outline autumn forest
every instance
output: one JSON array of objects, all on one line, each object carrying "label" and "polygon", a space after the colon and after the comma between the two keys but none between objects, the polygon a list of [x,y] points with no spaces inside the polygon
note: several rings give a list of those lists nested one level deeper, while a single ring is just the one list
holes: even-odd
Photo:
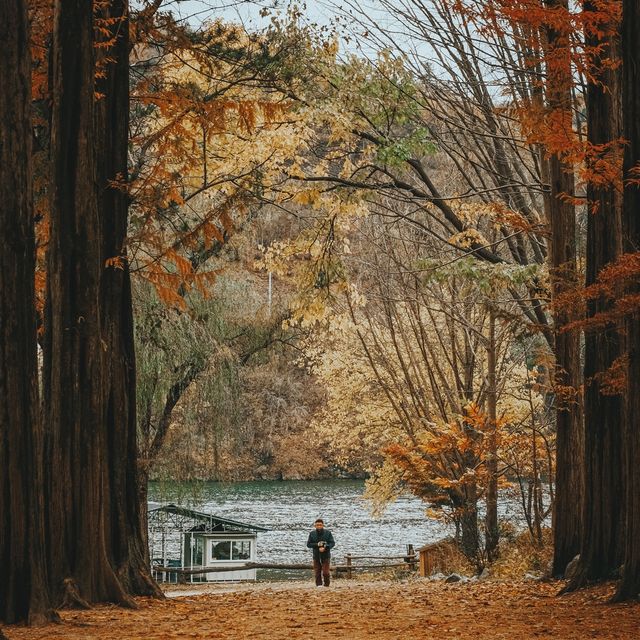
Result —
[{"label": "autumn forest", "polygon": [[608,603],[636,600],[640,594],[640,84],[639,0],[345,0],[312,5],[254,2],[251,26],[213,0],[201,11],[169,0],[0,0],[0,394],[0,623],[41,626],[60,620],[60,611],[111,603],[135,610],[141,597],[165,598],[151,571],[146,537],[149,481],[362,479],[374,514],[407,492],[424,501],[426,516],[451,525],[458,550],[478,575],[505,556],[500,504],[507,492],[520,507],[523,540],[550,559],[543,571],[555,594],[572,594],[602,583],[611,585]]}]

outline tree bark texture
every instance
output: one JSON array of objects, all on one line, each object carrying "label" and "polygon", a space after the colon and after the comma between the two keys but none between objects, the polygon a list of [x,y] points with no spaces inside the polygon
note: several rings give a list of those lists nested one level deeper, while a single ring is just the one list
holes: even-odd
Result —
[{"label": "tree bark texture", "polygon": [[96,143],[99,150],[97,168],[99,192],[98,206],[102,232],[101,263],[107,267],[102,270],[101,293],[101,316],[103,339],[106,346],[104,380],[105,406],[104,427],[107,434],[107,462],[109,473],[107,485],[108,516],[105,533],[111,553],[110,559],[126,591],[138,595],[160,595],[160,591],[150,574],[146,530],[146,502],[140,504],[138,489],[138,464],[134,330],[130,275],[125,243],[128,223],[127,158],[129,131],[129,75],[128,0],[113,0],[97,17],[105,20],[113,42],[107,50],[101,48],[104,77],[98,81],[98,92],[105,96],[96,103]]},{"label": "tree bark texture", "polygon": [[486,541],[485,548],[488,561],[492,561],[497,557],[499,538],[498,515],[498,463],[497,440],[497,393],[496,370],[496,342],[495,337],[496,313],[492,306],[489,310],[489,336],[487,348],[487,393],[488,447],[486,463],[487,472],[489,476],[487,488],[485,524],[485,531]]},{"label": "tree bark texture", "polygon": [[[622,456],[622,443],[624,427],[623,397],[602,393],[602,377],[622,354],[621,336],[617,325],[613,323],[605,328],[586,331],[584,376],[585,386],[585,486],[580,564],[569,588],[576,588],[591,580],[605,579],[615,573],[623,562],[624,498]],[[587,188],[588,205],[586,286],[594,284],[604,267],[618,259],[622,251],[622,232],[621,227],[622,195],[616,185],[598,186],[594,166],[594,175]],[[588,141],[594,145],[606,145],[621,138],[620,70],[600,65],[594,71],[599,74],[598,81],[589,83],[587,90],[587,117]],[[602,60],[619,61],[618,43],[612,38],[587,35],[587,47],[604,47],[595,64]],[[611,303],[603,299],[588,301],[587,318],[611,309]],[[622,162],[616,147],[610,150],[611,162]],[[592,3],[585,3],[585,12],[598,10]]]},{"label": "tree bark texture", "polygon": [[[134,606],[129,594],[153,591],[141,532],[135,468],[135,373],[132,344],[132,320],[128,270],[118,261],[107,266],[104,260],[121,255],[126,222],[126,195],[106,183],[118,166],[126,171],[127,87],[123,87],[122,66],[128,63],[127,20],[112,23],[125,42],[115,41],[117,64],[101,69],[108,74],[104,85],[110,94],[100,102],[96,95],[96,56],[92,3],[81,0],[57,0],[55,4],[52,63],[52,127],[51,131],[52,185],[44,374],[44,402],[47,425],[48,501],[48,560],[52,588],[58,590],[60,603],[86,605],[92,602],[109,601]],[[126,5],[118,4],[104,11],[124,11]]]},{"label": "tree bark texture", "polygon": [[48,594],[44,554],[45,544],[42,461],[43,437],[38,407],[35,294],[34,290],[35,254],[32,189],[31,140],[31,73],[27,6],[25,0],[0,0],[0,39],[3,55],[0,73],[0,220],[3,236],[0,247],[0,393],[2,400],[0,417],[0,621],[11,623],[22,621],[34,624],[51,619],[52,615]]},{"label": "tree bark texture", "polygon": [[[581,509],[583,489],[582,458],[583,441],[580,399],[572,396],[579,393],[580,383],[580,361],[579,336],[576,332],[564,333],[563,328],[573,319],[567,310],[556,309],[554,313],[555,342],[556,432],[556,499],[554,507],[554,575],[563,575],[566,566],[579,550],[581,531]],[[568,286],[576,286],[575,257],[575,220],[573,206],[559,200],[557,194],[566,193],[565,186],[573,186],[573,181],[566,185],[564,171],[559,160],[552,158],[550,162],[553,200],[551,207],[551,249],[552,267],[555,271],[552,297],[556,298],[567,290]]]},{"label": "tree bark texture", "polygon": [[[623,576],[617,595],[618,600],[636,597],[640,592],[640,349],[640,312],[636,311],[626,321],[626,334],[628,361],[624,449],[625,453],[624,466],[626,513],[624,560]],[[640,161],[640,85],[638,81],[640,66],[640,42],[638,35],[640,28],[640,0],[623,0],[623,12],[621,35],[623,127],[623,135],[627,143],[624,152],[623,175],[627,178],[631,177],[630,171],[637,168]],[[623,223],[624,252],[638,252],[640,248],[640,188],[636,182],[631,181],[624,184]],[[638,294],[639,288],[636,283],[628,292]]]},{"label": "tree bark texture", "polygon": [[[579,551],[581,533],[581,505],[583,491],[582,456],[583,449],[581,403],[578,395],[580,386],[580,367],[579,336],[577,332],[565,332],[564,327],[574,319],[571,309],[557,307],[553,310],[555,339],[555,383],[557,408],[556,465],[556,499],[554,507],[554,550],[553,571],[555,575],[563,575],[567,564]],[[549,157],[549,206],[550,262],[553,299],[577,287],[575,221],[575,208],[571,199],[574,195],[574,177],[571,165],[563,160],[558,152]],[[572,79],[567,36],[550,27],[547,32],[549,61],[547,65],[547,101],[550,111],[563,115],[569,136],[571,128],[572,99],[571,94]],[[549,9],[559,8],[568,12],[568,0],[546,0]],[[566,63],[559,61],[564,48]]]},{"label": "tree bark texture", "polygon": [[470,560],[475,563],[477,567],[481,567],[480,554],[479,555],[480,545],[478,523],[477,498],[474,485],[473,489],[465,491],[465,500],[460,518],[460,528],[461,532],[460,545],[464,555]]}]

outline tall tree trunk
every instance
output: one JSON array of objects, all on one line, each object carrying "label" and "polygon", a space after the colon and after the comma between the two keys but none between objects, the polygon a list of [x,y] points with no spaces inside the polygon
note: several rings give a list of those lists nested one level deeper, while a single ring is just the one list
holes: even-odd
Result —
[{"label": "tall tree trunk", "polygon": [[498,470],[497,447],[497,402],[496,371],[495,310],[490,306],[489,313],[489,338],[487,352],[487,391],[488,449],[486,461],[488,480],[485,523],[486,539],[485,549],[488,561],[493,561],[497,556],[499,537],[497,505],[498,501]]},{"label": "tall tree trunk", "polygon": [[[585,383],[585,486],[580,564],[577,572],[567,589],[578,588],[588,581],[609,578],[623,562],[624,496],[622,470],[622,445],[624,418],[623,401],[620,396],[602,394],[602,377],[621,354],[621,337],[616,324],[585,333]],[[587,47],[603,47],[591,73],[598,74],[597,80],[589,83],[587,91],[587,115],[588,141],[593,145],[614,144],[621,136],[620,71],[601,64],[619,61],[618,44],[612,36],[586,35]],[[592,166],[593,177],[587,189],[589,211],[587,227],[587,286],[596,282],[603,268],[618,258],[622,251],[622,232],[621,227],[622,197],[617,184],[598,185],[597,166]],[[588,302],[587,317],[607,312],[612,303],[601,299]],[[612,148],[606,162],[621,165],[621,151]],[[584,4],[585,12],[598,10],[591,1]],[[603,29],[615,29],[615,25],[602,25]]]},{"label": "tall tree trunk", "polygon": [[[581,505],[583,490],[583,482],[581,469],[583,445],[580,401],[578,396],[580,380],[579,336],[576,332],[565,332],[564,327],[575,318],[569,309],[554,308],[554,319],[556,372],[555,381],[557,410],[556,465],[556,499],[554,507],[554,550],[553,571],[555,575],[562,575],[568,563],[579,551],[581,526]],[[575,224],[575,208],[571,199],[574,195],[574,177],[571,165],[557,151],[549,157],[550,193],[549,198],[550,260],[553,299],[577,286]],[[567,137],[571,137],[572,125],[571,71],[568,36],[550,27],[547,32],[547,102],[551,114],[562,121]],[[547,8],[568,11],[568,0],[544,0]]]},{"label": "tall tree trunk", "polygon": [[132,604],[114,569],[111,532],[116,522],[110,507],[115,496],[109,490],[110,448],[117,444],[106,426],[108,377],[105,373],[110,356],[102,329],[101,285],[104,268],[103,232],[99,203],[100,193],[96,157],[101,151],[97,146],[95,122],[95,47],[92,3],[81,0],[56,0],[54,11],[53,49],[52,53],[51,208],[44,372],[43,376],[45,417],[47,424],[47,476],[51,479],[48,494],[48,563],[52,588],[59,590],[60,603],[86,605],[90,602],[109,601]]},{"label": "tall tree trunk", "polygon": [[[623,577],[616,598],[621,599],[633,598],[640,594],[640,376],[640,312],[636,311],[626,321],[626,333],[628,360],[627,377],[626,414],[624,442],[625,457],[624,462],[626,517]],[[623,12],[621,33],[623,136],[627,142],[624,153],[623,176],[630,178],[632,169],[637,170],[640,160],[640,85],[637,80],[640,67],[640,42],[638,35],[640,28],[640,0],[623,0]],[[640,249],[640,189],[636,179],[624,185],[623,222],[624,251],[631,253]],[[637,294],[639,289],[637,285],[628,292]]]},{"label": "tall tree trunk", "polygon": [[104,388],[105,398],[104,427],[108,436],[106,444],[108,474],[105,478],[108,517],[105,522],[105,535],[108,544],[110,560],[127,593],[141,595],[162,594],[150,574],[146,530],[146,501],[140,504],[137,437],[134,331],[130,276],[125,244],[128,223],[127,160],[129,117],[129,41],[128,0],[112,0],[110,4],[102,8],[97,17],[109,32],[110,47],[102,50],[98,65],[103,67],[103,77],[98,82],[98,92],[104,97],[96,103],[96,145],[100,150],[97,161],[98,206],[102,232],[101,264],[106,265],[102,273],[101,292],[101,321],[105,352]]},{"label": "tall tree trunk", "polygon": [[0,246],[0,392],[2,399],[0,413],[0,620],[9,623],[24,621],[35,624],[52,618],[46,575],[43,488],[43,436],[39,415],[34,278],[35,274],[35,245],[33,219],[31,147],[31,73],[27,8],[25,0],[3,0],[0,4],[0,39],[3,49],[0,100],[0,226],[3,236]]}]

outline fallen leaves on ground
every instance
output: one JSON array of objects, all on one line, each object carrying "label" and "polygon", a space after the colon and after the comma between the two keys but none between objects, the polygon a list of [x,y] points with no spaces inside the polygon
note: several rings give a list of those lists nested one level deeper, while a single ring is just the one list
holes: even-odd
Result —
[{"label": "fallen leaves on ground", "polygon": [[166,600],[138,599],[139,609],[134,611],[103,605],[88,611],[62,611],[62,624],[38,628],[11,626],[2,629],[9,640],[161,640],[177,638],[228,640],[258,639],[281,640],[310,639],[322,636],[350,640],[370,639],[383,640],[438,638],[443,640],[490,639],[522,640],[549,638],[564,640],[592,638],[633,640],[640,637],[640,603],[608,604],[614,586],[604,585],[559,597],[560,584],[529,581],[517,582],[474,582],[450,584],[415,579],[404,582],[381,582],[335,581],[330,588],[318,588],[305,583],[237,585],[226,585],[203,594],[186,592]]}]

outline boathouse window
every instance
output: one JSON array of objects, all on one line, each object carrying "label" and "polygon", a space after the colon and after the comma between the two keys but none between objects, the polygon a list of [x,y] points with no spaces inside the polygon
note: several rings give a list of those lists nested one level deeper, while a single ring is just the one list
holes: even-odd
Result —
[{"label": "boathouse window", "polygon": [[212,546],[212,560],[231,560],[231,541],[220,541]]},{"label": "boathouse window", "polygon": [[239,540],[241,541],[222,541],[212,544],[211,551],[211,556],[212,560],[248,560],[251,556],[251,541]]},{"label": "boathouse window", "polygon": [[251,550],[251,541],[233,541],[233,559],[245,560],[250,558]]}]

